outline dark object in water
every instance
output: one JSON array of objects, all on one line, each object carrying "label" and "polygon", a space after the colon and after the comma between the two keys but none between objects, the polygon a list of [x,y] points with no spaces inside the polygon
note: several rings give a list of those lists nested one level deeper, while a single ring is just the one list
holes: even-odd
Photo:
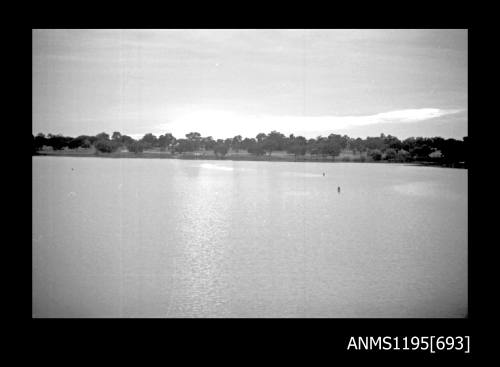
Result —
[{"label": "dark object in water", "polygon": [[341,190],[339,185],[337,189],[337,190],[339,194]]},{"label": "dark object in water", "polygon": [[323,171],[323,176],[325,176],[325,173]]}]

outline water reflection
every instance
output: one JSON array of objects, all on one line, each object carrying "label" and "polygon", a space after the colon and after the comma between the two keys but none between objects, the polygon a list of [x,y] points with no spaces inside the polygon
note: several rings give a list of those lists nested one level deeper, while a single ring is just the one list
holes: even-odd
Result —
[{"label": "water reflection", "polygon": [[203,163],[199,166],[202,168],[209,169],[223,170],[228,171],[232,171],[235,169],[232,167],[226,166],[213,164],[211,163]]},{"label": "water reflection", "polygon": [[394,185],[393,189],[400,193],[407,195],[418,197],[437,197],[445,199],[454,200],[460,199],[460,196],[456,193],[453,192],[453,187],[444,185],[437,182],[427,181],[422,181],[418,182],[413,182]]},{"label": "water reflection", "polygon": [[179,230],[181,240],[179,254],[175,261],[174,278],[176,292],[169,307],[169,317],[202,317],[221,316],[225,314],[228,298],[224,274],[224,260],[230,244],[227,238],[227,223],[229,219],[227,193],[231,191],[232,180],[230,175],[226,180],[212,180],[202,174],[195,182],[191,182],[191,190],[185,193],[183,200],[183,215]]}]

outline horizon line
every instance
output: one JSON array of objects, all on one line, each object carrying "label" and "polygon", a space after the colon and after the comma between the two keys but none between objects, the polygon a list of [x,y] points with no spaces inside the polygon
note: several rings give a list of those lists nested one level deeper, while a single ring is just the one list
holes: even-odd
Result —
[{"label": "horizon line", "polygon": [[[68,135],[60,133],[55,134],[51,133],[46,133],[40,132],[31,134],[35,137],[42,133],[46,138],[48,135],[57,136],[61,136],[67,138],[76,138],[80,136],[85,136],[94,137],[100,134],[105,133],[111,137],[114,132],[118,132],[123,136],[128,136],[136,140],[140,140],[146,135],[151,134],[157,138],[163,135],[170,134],[177,140],[182,139],[186,139],[186,135],[193,133],[197,133],[201,135],[201,138],[206,138],[211,137],[214,141],[231,139],[237,136],[241,136],[242,139],[256,139],[256,135],[263,134],[268,135],[272,132],[277,132],[284,135],[287,139],[291,134],[295,138],[302,137],[308,140],[312,139],[316,140],[318,137],[322,137],[326,138],[330,135],[346,136],[351,139],[360,139],[364,140],[368,138],[380,138],[382,134],[385,137],[394,137],[402,141],[413,138],[415,139],[420,138],[437,138],[458,140],[457,138],[441,136],[439,135],[421,135],[409,136],[403,139],[395,135],[382,132],[377,135],[368,135],[364,137],[359,136],[353,137],[346,134],[330,133],[326,135],[320,134],[313,138],[308,138],[301,135],[297,135],[293,133],[288,135],[284,134],[277,130],[272,130],[267,133],[261,132],[251,137],[247,136],[243,136],[240,134],[223,138],[216,138],[211,135],[202,135],[196,131],[191,131],[185,134],[181,137],[176,137],[175,135],[168,131],[162,134],[154,133],[150,132],[142,134],[127,134],[116,130],[110,133],[103,131],[93,134]],[[468,133],[460,138],[462,141],[464,137],[468,137]]]}]

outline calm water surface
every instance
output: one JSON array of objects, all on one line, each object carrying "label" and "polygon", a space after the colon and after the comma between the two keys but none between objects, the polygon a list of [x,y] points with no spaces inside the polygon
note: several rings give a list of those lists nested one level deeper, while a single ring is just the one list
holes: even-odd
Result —
[{"label": "calm water surface", "polygon": [[32,312],[34,317],[462,317],[467,313],[467,170],[385,164],[203,161],[159,159],[115,159],[56,157],[33,157]]}]

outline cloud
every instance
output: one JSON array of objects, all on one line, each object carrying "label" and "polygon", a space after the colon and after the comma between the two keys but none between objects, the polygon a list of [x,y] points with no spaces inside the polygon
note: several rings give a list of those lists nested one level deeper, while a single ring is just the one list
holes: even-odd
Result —
[{"label": "cloud", "polygon": [[351,116],[337,116],[333,115],[323,116],[284,116],[262,115],[239,115],[228,111],[204,110],[182,114],[169,123],[156,125],[154,129],[159,133],[171,132],[178,137],[195,130],[205,136],[210,135],[216,138],[233,136],[239,134],[246,136],[254,136],[260,132],[269,132],[275,129],[286,134],[299,134],[309,137],[313,137],[319,132],[326,134],[340,130],[363,126],[392,123],[403,124],[413,123],[430,120],[435,118],[459,113],[465,111],[460,109],[421,108],[390,111],[371,115]]},{"label": "cloud", "polygon": [[391,111],[377,114],[370,116],[362,116],[357,118],[359,119],[354,118],[354,123],[358,125],[364,125],[376,123],[389,123],[393,122],[410,123],[427,120],[434,118],[457,113],[462,112],[462,109],[449,109],[427,108],[422,108],[420,109],[410,109]]},{"label": "cloud", "polygon": [[91,123],[100,124],[103,120],[108,123],[112,131],[119,131],[135,138],[140,138],[146,133],[152,133],[158,136],[167,133],[171,133],[178,138],[184,137],[187,133],[195,131],[204,136],[211,136],[215,138],[225,138],[240,135],[247,137],[255,137],[259,132],[268,133],[273,130],[286,134],[300,135],[311,138],[321,135],[325,136],[331,133],[346,134],[360,134],[364,136],[374,131],[378,131],[391,134],[397,130],[400,136],[404,130],[422,130],[421,135],[426,135],[425,131],[433,131],[442,127],[443,121],[448,121],[448,126],[455,126],[453,122],[467,120],[467,110],[430,108],[395,110],[369,115],[351,115],[347,116],[335,115],[312,116],[263,114],[257,115],[240,114],[228,110],[211,108],[210,105],[192,105],[183,109],[153,106],[142,108],[135,106],[112,107],[107,111],[106,116],[88,118],[78,117],[79,122],[87,125]]}]

